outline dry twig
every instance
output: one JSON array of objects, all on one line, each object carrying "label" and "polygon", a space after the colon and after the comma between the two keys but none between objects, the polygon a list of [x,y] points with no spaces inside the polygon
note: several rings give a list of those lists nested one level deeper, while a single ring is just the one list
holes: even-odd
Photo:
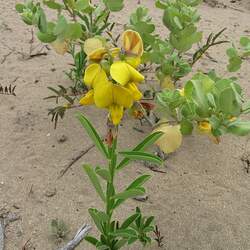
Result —
[{"label": "dry twig", "polygon": [[80,159],[92,149],[96,146],[93,144],[91,145],[86,149],[82,151],[76,156],[73,158],[72,159],[66,167],[61,171],[59,176],[58,179],[65,175],[66,172]]},{"label": "dry twig", "polygon": [[8,57],[12,54],[13,51],[11,51],[2,57],[4,58],[2,59],[0,64],[4,64],[4,63]]},{"label": "dry twig", "polygon": [[67,244],[67,245],[59,249],[60,250],[72,250],[76,248],[80,243],[87,235],[90,231],[91,230],[91,226],[87,224],[84,224],[77,232],[74,238],[68,243]]},{"label": "dry twig", "polygon": [[5,246],[4,242],[5,234],[5,229],[7,225],[8,227],[9,223],[22,219],[21,218],[19,215],[15,214],[9,212],[9,213],[1,215],[0,218],[0,250],[4,250],[4,246]]}]

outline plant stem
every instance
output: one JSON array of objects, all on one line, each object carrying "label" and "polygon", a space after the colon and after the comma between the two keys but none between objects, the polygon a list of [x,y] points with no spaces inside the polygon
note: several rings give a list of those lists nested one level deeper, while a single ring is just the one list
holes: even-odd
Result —
[{"label": "plant stem", "polygon": [[[114,188],[114,181],[116,169],[117,157],[116,151],[117,143],[117,138],[118,126],[114,127],[115,130],[113,139],[112,144],[109,149],[109,156],[110,154],[109,161],[109,167],[110,179],[111,180],[107,181],[106,198],[106,215],[107,213],[109,220],[108,218],[107,229],[106,227],[107,234],[111,231],[111,227],[113,211],[113,205],[112,196],[113,196],[115,191]],[[111,247],[110,237],[111,236],[107,235],[106,236]]]}]

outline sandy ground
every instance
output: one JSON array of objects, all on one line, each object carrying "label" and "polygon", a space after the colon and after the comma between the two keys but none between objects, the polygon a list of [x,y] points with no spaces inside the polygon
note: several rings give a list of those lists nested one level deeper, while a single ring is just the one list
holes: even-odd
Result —
[{"label": "sandy ground", "polygon": [[[30,239],[29,249],[48,250],[57,248],[49,236],[49,225],[51,220],[56,218],[63,219],[70,227],[69,239],[83,222],[91,222],[87,210],[91,206],[102,207],[81,167],[83,163],[103,163],[100,154],[93,150],[74,165],[64,177],[58,179],[59,173],[72,158],[91,144],[87,136],[74,116],[74,111],[68,113],[55,131],[46,110],[54,104],[43,100],[49,93],[46,87],[59,84],[66,86],[70,84],[62,72],[69,67],[70,59],[56,55],[52,50],[47,56],[25,60],[19,52],[29,53],[30,29],[20,21],[14,9],[15,0],[1,1],[0,27],[0,63],[8,53],[13,51],[0,66],[0,84],[8,84],[14,81],[17,86],[17,97],[0,96],[0,212],[9,211],[21,215],[21,220],[8,225],[6,233],[6,250],[21,250],[25,243]],[[133,164],[120,174],[117,184],[120,188],[130,182],[132,178],[140,173],[150,173],[153,177],[147,185],[149,200],[143,204],[131,200],[124,206],[118,216],[122,217],[139,205],[146,214],[154,214],[164,239],[164,249],[173,250],[250,250],[250,176],[246,172],[240,156],[250,148],[247,138],[225,137],[220,145],[215,145],[202,136],[190,136],[185,139],[182,148],[166,161],[166,174],[152,172],[140,164]],[[226,0],[220,2],[207,0],[199,9],[202,16],[201,27],[207,33],[227,27],[226,37],[238,41],[240,35],[250,35],[250,0],[232,1]],[[197,69],[207,70],[214,67],[221,73],[225,73],[225,46],[220,46],[210,51],[210,55],[218,61],[218,64],[205,58],[197,65]],[[125,149],[136,144],[144,135],[132,129],[136,121],[127,120],[122,126],[120,147]],[[101,133],[105,134],[105,113],[85,108],[84,113],[88,115]],[[250,78],[249,63],[245,63],[239,76],[246,93],[250,97]],[[129,14],[133,11],[136,1],[127,1],[124,13],[118,15],[120,23],[125,23]],[[149,7],[155,22],[160,25],[161,12],[152,8],[154,0],[142,0],[141,3]],[[92,249],[86,242],[76,249]],[[160,34],[165,34],[166,30],[159,25]],[[61,136],[66,136],[67,141],[59,143]],[[154,242],[148,249],[159,249]],[[47,196],[55,189],[57,193],[51,197]],[[142,249],[139,245],[130,249]]]}]

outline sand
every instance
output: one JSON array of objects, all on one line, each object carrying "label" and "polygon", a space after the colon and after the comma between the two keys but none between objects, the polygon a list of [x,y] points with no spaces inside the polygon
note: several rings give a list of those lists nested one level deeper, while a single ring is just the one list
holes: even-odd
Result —
[{"label": "sand", "polygon": [[[21,220],[11,223],[6,230],[6,250],[20,250],[29,239],[29,246],[25,249],[48,250],[58,248],[50,238],[49,227],[51,220],[56,218],[63,219],[70,228],[69,239],[85,221],[92,224],[87,211],[89,207],[101,207],[102,205],[81,168],[83,163],[100,164],[104,163],[98,151],[92,150],[73,166],[63,177],[58,179],[59,173],[72,158],[92,144],[75,117],[75,110],[68,112],[64,120],[58,124],[58,128],[54,130],[46,111],[55,104],[42,99],[50,94],[46,87],[61,84],[68,87],[70,83],[62,71],[69,69],[70,58],[58,56],[51,49],[46,56],[37,57],[27,60],[25,54],[29,54],[30,28],[22,23],[14,9],[15,0],[1,1],[0,28],[0,63],[5,58],[4,62],[0,64],[0,84],[15,83],[17,97],[0,96],[0,212],[10,211],[21,216]],[[148,201],[142,203],[132,200],[125,204],[117,215],[122,218],[139,205],[145,214],[153,214],[164,238],[164,249],[173,250],[250,250],[250,178],[241,159],[242,155],[250,150],[249,137],[239,138],[232,136],[223,137],[221,145],[215,145],[203,136],[194,135],[185,138],[182,147],[167,160],[164,169],[166,174],[153,172],[139,163],[130,165],[118,177],[117,185],[121,188],[142,172],[153,175],[147,186]],[[225,38],[233,39],[236,43],[241,35],[250,35],[250,0],[228,1],[218,1],[208,0],[199,8],[202,18],[200,26],[206,35],[226,27]],[[215,67],[219,73],[224,74],[227,59],[225,55],[226,45],[222,45],[209,51],[210,56],[217,60],[217,64],[205,57],[195,68],[205,71]],[[128,119],[122,124],[119,147],[124,150],[138,143],[145,135],[134,130],[133,126],[139,126],[138,122]],[[83,112],[90,118],[101,134],[105,134],[105,113],[91,108],[82,108]],[[250,96],[250,80],[249,62],[245,62],[238,76],[247,95]],[[141,4],[148,6],[161,34],[166,34],[166,29],[160,26],[161,12],[153,8],[154,0],[142,0]],[[114,17],[121,23],[125,23],[129,14],[134,10],[136,1],[127,0],[124,11]],[[77,249],[89,250],[94,249],[84,242]],[[157,244],[153,243],[148,249],[158,249]],[[142,248],[139,244],[129,249],[138,250]],[[67,138],[64,142],[59,142],[62,136]]]}]

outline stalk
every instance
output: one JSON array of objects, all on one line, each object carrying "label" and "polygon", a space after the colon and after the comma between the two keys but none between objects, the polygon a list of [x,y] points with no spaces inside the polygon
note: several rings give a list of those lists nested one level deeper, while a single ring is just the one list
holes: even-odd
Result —
[{"label": "stalk", "polygon": [[[112,129],[111,127],[110,132],[112,134],[113,140],[112,139],[112,144],[109,148],[109,156],[110,154],[109,161],[109,171],[111,179],[107,182],[106,195],[106,214],[108,215],[109,219],[107,225],[107,232],[110,232],[111,230],[111,224],[112,220],[113,210],[112,206],[113,206],[111,197],[114,195],[114,180],[115,176],[117,153],[116,155],[117,141],[118,126],[116,126]],[[111,240],[109,235],[107,235],[108,243],[109,241],[109,246],[111,247]],[[115,132],[113,134],[112,131],[114,128]]]}]

